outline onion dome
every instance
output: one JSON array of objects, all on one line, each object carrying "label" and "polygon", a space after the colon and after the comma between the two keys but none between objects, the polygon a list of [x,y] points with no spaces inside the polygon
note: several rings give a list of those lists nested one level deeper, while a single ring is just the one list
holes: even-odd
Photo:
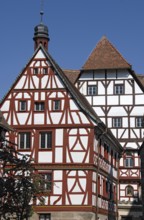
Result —
[{"label": "onion dome", "polygon": [[48,50],[48,42],[50,39],[49,40],[48,28],[47,26],[43,24],[42,19],[43,13],[42,11],[40,12],[41,16],[41,23],[34,28],[34,35],[33,39],[35,43],[34,48],[34,49],[38,49],[36,48],[40,45],[38,44],[42,44],[45,49]]}]

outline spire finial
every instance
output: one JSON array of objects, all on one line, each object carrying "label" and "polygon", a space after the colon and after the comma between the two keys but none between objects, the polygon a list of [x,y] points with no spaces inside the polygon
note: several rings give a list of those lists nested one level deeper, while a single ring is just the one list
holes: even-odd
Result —
[{"label": "spire finial", "polygon": [[44,12],[43,11],[43,7],[44,3],[43,0],[41,0],[41,12],[40,10],[41,21],[39,22],[43,23],[43,16]]}]

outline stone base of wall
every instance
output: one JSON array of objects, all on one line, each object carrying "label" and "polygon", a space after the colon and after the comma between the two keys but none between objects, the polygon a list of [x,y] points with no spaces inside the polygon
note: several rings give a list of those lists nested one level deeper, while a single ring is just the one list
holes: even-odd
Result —
[{"label": "stone base of wall", "polygon": [[137,205],[133,204],[129,205],[131,204],[126,205],[128,204],[123,205],[121,204],[119,205],[118,206],[118,211],[119,215],[118,220],[121,220],[123,216],[124,217],[128,217],[130,218],[131,216],[131,220],[140,220],[144,219],[142,216],[142,205]]},{"label": "stone base of wall", "polygon": [[[95,214],[91,212],[51,212],[51,220],[96,220]],[[108,217],[105,215],[98,215],[99,219],[98,217],[98,220],[108,220]],[[39,215],[35,213],[34,214],[30,219],[31,220],[39,220]]]}]

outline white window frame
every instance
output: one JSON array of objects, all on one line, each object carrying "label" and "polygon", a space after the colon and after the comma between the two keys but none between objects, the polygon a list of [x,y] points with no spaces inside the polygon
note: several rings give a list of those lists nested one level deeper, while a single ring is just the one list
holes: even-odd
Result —
[{"label": "white window frame", "polygon": [[120,95],[124,94],[124,84],[115,84],[114,87],[114,94],[116,95]]},{"label": "white window frame", "polygon": [[125,167],[133,167],[134,165],[134,158],[130,157],[126,157],[125,160]]},{"label": "white window frame", "polygon": [[43,69],[43,74],[47,74],[48,73],[48,69],[49,68],[45,67]]},{"label": "white window frame", "polygon": [[47,213],[43,213],[39,214],[39,220],[51,220],[51,214]]},{"label": "white window frame", "polygon": [[27,106],[27,102],[23,100],[21,101],[20,102],[20,111],[26,111]]},{"label": "white window frame", "polygon": [[87,90],[87,95],[89,95],[93,96],[98,94],[97,85],[88,85]]},{"label": "white window frame", "polygon": [[144,118],[142,117],[136,117],[136,127],[141,128],[143,127],[143,122]]},{"label": "white window frame", "polygon": [[56,111],[62,110],[61,109],[61,101],[59,100],[53,100],[53,110]]},{"label": "white window frame", "polygon": [[37,75],[39,71],[38,67],[34,67],[33,72],[36,76]]},{"label": "white window frame", "polygon": [[121,128],[122,126],[122,118],[120,117],[116,117],[112,119],[112,123],[114,128]]},{"label": "white window frame", "polygon": [[19,132],[19,149],[30,149],[30,147],[31,137],[30,132]]},{"label": "white window frame", "polygon": [[34,110],[37,111],[44,111],[45,103],[43,102],[35,102],[34,105]]},{"label": "white window frame", "polygon": [[[44,132],[40,132],[40,139],[39,137],[40,144],[39,142],[40,149],[52,149],[52,131],[42,131]],[[44,138],[44,140],[41,139]],[[47,139],[50,138],[49,140]],[[43,144],[44,141],[44,146]]]}]

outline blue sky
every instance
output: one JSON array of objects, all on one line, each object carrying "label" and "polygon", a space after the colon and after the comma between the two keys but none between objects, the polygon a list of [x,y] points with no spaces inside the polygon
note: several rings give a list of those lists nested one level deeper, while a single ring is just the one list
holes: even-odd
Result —
[{"label": "blue sky", "polygon": [[[133,70],[137,73],[144,74],[144,0],[43,0],[44,4],[44,15],[43,22],[48,26],[50,39],[49,46],[49,52],[57,62],[61,68],[70,69],[81,69],[89,55],[103,35],[106,35],[107,37],[123,56],[132,66]],[[0,3],[0,60],[0,100],[5,95],[25,65],[33,54],[34,50],[33,48],[34,44],[32,38],[33,38],[34,28],[40,21],[41,0],[1,0]]]}]

